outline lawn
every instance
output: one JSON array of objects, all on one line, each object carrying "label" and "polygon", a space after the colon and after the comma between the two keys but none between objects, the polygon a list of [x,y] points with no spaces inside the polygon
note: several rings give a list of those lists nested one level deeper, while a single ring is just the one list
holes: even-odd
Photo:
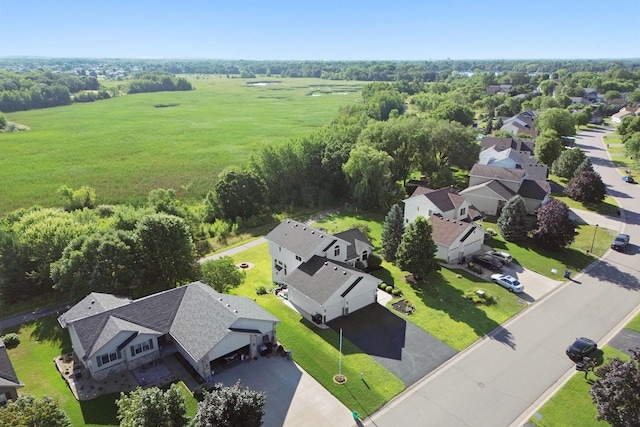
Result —
[{"label": "lawn", "polygon": [[363,353],[347,340],[343,340],[342,373],[352,380],[359,379],[360,371],[365,373],[368,382],[356,381],[348,381],[343,385],[338,385],[333,382],[333,376],[338,373],[340,356],[339,349],[339,334],[330,329],[321,329],[311,322],[307,321],[272,294],[256,295],[257,286],[264,286],[268,289],[274,288],[271,278],[271,261],[268,251],[268,245],[265,243],[242,252],[234,257],[235,263],[244,262],[252,263],[253,267],[248,270],[245,283],[231,291],[235,294],[250,297],[279,318],[283,322],[277,326],[277,336],[287,349],[291,350],[295,361],[347,407],[365,416],[372,413],[406,388],[401,381],[368,355]]},{"label": "lawn", "polygon": [[[47,395],[55,399],[69,417],[74,427],[86,426],[93,427],[118,426],[115,401],[120,394],[109,394],[87,401],[78,402],[57,370],[53,361],[55,357],[71,351],[71,344],[67,331],[61,329],[53,315],[24,325],[19,328],[5,331],[3,333],[14,332],[19,333],[21,342],[16,348],[8,350],[9,355],[19,380],[26,385],[18,391],[20,395],[29,394],[39,397]],[[186,398],[189,416],[195,416],[197,402],[183,385],[182,389]]]},{"label": "lawn", "polygon": [[161,92],[130,95],[96,102],[7,114],[7,120],[29,126],[31,130],[13,133],[0,133],[0,143],[3,155],[0,159],[0,216],[17,208],[35,205],[60,206],[61,200],[56,191],[62,184],[75,188],[86,185],[96,189],[99,203],[138,203],[145,200],[148,191],[158,188],[174,188],[182,199],[202,198],[217,180],[219,172],[231,165],[245,166],[260,147],[304,137],[333,119],[341,106],[352,105],[359,100],[362,83],[316,79],[260,79],[274,83],[264,86],[250,86],[247,79],[230,79],[213,76],[187,76],[197,90],[186,92]]},{"label": "lawn", "polygon": [[[499,234],[484,242],[496,250],[506,251],[511,254],[515,262],[522,265],[528,269],[550,278],[563,281],[562,274],[567,269],[577,272],[582,270],[595,260],[594,254],[599,257],[605,253],[617,231],[607,229],[590,225],[578,225],[575,229],[579,232],[575,237],[575,241],[567,248],[558,252],[550,251],[535,245],[531,239],[521,242],[507,242]],[[484,219],[484,227],[498,230],[494,219]]]},{"label": "lawn", "polygon": [[[589,392],[591,385],[588,381],[592,381],[597,377],[590,371],[586,380],[583,372],[576,372],[562,388],[548,401],[539,409],[529,421],[540,427],[572,427],[576,426],[587,427],[599,427],[610,424],[596,420],[597,410],[591,399]],[[605,363],[612,358],[617,357],[623,360],[629,360],[628,356],[614,348],[605,345],[602,349]]]}]

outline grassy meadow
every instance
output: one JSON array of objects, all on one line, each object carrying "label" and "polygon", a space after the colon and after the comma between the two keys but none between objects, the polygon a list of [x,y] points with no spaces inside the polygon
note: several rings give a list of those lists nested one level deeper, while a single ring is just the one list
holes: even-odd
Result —
[{"label": "grassy meadow", "polygon": [[145,200],[148,192],[156,188],[174,188],[182,199],[201,198],[214,185],[220,172],[230,165],[245,166],[260,147],[303,137],[334,119],[340,107],[359,102],[362,83],[316,79],[277,79],[273,78],[245,79],[216,76],[186,76],[196,89],[189,92],[163,92],[129,95],[96,102],[7,114],[7,120],[30,127],[29,131],[0,134],[0,215],[21,207],[34,205],[57,206],[62,202],[56,191],[62,184],[75,188],[86,185],[96,189],[99,203],[135,203]]}]

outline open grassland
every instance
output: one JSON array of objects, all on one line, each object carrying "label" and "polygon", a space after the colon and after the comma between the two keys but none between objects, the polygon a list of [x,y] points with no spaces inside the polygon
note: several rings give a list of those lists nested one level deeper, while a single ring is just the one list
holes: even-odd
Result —
[{"label": "open grassland", "polygon": [[182,198],[202,197],[212,188],[222,170],[230,165],[245,166],[260,147],[303,137],[334,119],[340,107],[359,102],[361,84],[342,81],[336,82],[317,79],[258,79],[269,84],[257,86],[248,84],[259,80],[233,79],[211,76],[187,76],[197,90],[186,92],[164,92],[130,95],[97,102],[7,114],[7,120],[30,127],[30,131],[0,134],[0,215],[15,209],[36,204],[48,206],[61,204],[61,199],[55,192],[62,184],[75,188],[86,185],[96,189],[99,203],[136,203],[145,199],[148,192],[156,188],[174,188]]}]

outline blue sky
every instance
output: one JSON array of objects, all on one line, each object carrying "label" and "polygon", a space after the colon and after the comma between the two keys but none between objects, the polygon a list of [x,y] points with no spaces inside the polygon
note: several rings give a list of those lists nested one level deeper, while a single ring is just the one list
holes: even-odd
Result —
[{"label": "blue sky", "polygon": [[402,60],[477,59],[567,59],[640,58],[640,0],[618,0],[613,3],[591,0],[535,0],[527,2],[500,0],[368,0],[265,1],[243,0],[82,0],[0,0],[0,56],[88,57],[93,58],[169,58],[287,60]]}]

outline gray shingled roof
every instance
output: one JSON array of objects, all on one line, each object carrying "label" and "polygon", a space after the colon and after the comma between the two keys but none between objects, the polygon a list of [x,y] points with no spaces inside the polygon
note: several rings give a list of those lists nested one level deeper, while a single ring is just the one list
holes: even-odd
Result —
[{"label": "gray shingled roof", "polygon": [[346,259],[349,260],[353,259],[359,256],[364,250],[371,251],[375,248],[373,245],[365,235],[358,228],[354,228],[334,234],[335,237],[348,242]]},{"label": "gray shingled roof", "polygon": [[67,311],[58,317],[58,322],[63,328],[66,327],[66,323],[85,317],[91,316],[94,314],[102,312],[130,303],[130,299],[123,297],[119,297],[109,294],[92,292],[78,303],[72,307]]},{"label": "gray shingled roof", "polygon": [[0,338],[0,387],[13,387],[24,386],[18,381],[17,375],[9,358],[4,342]]},{"label": "gray shingled roof", "polygon": [[198,361],[225,336],[229,333],[229,328],[240,319],[254,319],[280,322],[277,318],[248,298],[221,294],[202,282],[195,282],[190,284],[135,300],[126,305],[72,321],[82,346],[89,357],[121,332],[135,332],[161,335],[169,333],[177,341]]},{"label": "gray shingled roof", "polygon": [[467,188],[460,193],[465,194],[469,192],[472,192],[477,189],[484,187],[488,188],[496,194],[506,201],[507,200],[516,195],[516,193],[498,181],[492,180]]},{"label": "gray shingled roof", "polygon": [[428,217],[433,226],[432,237],[434,241],[448,247],[458,238],[469,231],[474,226],[467,222],[445,218],[435,215]]},{"label": "gray shingled roof", "polygon": [[436,190],[423,187],[418,187],[412,195],[411,198],[420,196],[425,197],[433,203],[442,212],[448,212],[456,209],[462,205],[465,200],[462,196],[452,191],[450,187],[444,187]]},{"label": "gray shingled roof", "polygon": [[509,181],[519,182],[526,176],[526,172],[521,169],[514,169],[495,166],[487,165],[481,165],[476,162],[469,173],[469,176],[474,176]]},{"label": "gray shingled roof", "polygon": [[277,245],[283,247],[299,256],[305,258],[313,253],[318,247],[327,245],[333,237],[325,232],[293,220],[287,219],[274,228],[265,238]]},{"label": "gray shingled roof", "polygon": [[302,264],[293,272],[285,278],[285,283],[289,286],[297,290],[319,304],[323,304],[343,285],[347,282],[360,277],[368,276],[367,274],[353,268],[347,264],[329,260],[323,257],[314,256],[307,262]]},{"label": "gray shingled roof", "polygon": [[549,195],[550,191],[550,186],[548,182],[540,180],[539,181],[529,180],[524,180],[518,192],[521,196],[526,198],[543,201],[545,197]]}]

